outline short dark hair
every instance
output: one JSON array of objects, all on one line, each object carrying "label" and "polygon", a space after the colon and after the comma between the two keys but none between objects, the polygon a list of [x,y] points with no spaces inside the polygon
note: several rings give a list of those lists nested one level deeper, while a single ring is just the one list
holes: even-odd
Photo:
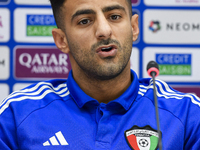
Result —
[{"label": "short dark hair", "polygon": [[[63,26],[63,24],[62,20],[64,19],[62,15],[62,7],[64,3],[66,0],[50,0],[51,5],[53,12],[56,23],[58,28],[63,29],[65,29],[61,26]],[[132,4],[131,0],[125,0],[128,2],[130,17],[132,16]]]},{"label": "short dark hair", "polygon": [[56,21],[57,27],[62,29],[62,23],[63,17],[62,16],[61,9],[65,1],[66,0],[50,0],[51,5],[53,12],[55,20]]}]

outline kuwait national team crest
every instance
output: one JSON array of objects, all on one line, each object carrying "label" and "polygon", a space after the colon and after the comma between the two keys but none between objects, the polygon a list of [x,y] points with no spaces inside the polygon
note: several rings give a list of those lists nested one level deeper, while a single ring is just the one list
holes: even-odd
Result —
[{"label": "kuwait national team crest", "polygon": [[158,132],[150,127],[151,126],[146,126],[141,128],[137,126],[134,126],[130,129],[125,131],[125,136],[128,143],[130,147],[134,150],[156,150],[156,149],[158,145]]}]

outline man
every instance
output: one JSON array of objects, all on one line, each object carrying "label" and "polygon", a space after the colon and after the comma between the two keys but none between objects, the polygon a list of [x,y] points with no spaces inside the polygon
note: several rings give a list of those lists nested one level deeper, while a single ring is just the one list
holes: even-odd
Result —
[{"label": "man", "polygon": [[[107,149],[118,150],[128,150],[132,149],[137,150],[156,149],[158,142],[158,136],[154,106],[152,83],[151,79],[138,79],[136,74],[130,70],[130,58],[132,47],[132,41],[136,40],[139,32],[137,15],[131,16],[131,0],[51,0],[51,2],[58,29],[53,29],[52,33],[57,47],[62,51],[69,54],[72,69],[67,80],[52,80],[35,84],[12,94],[0,104],[0,148],[4,150],[10,149],[31,150],[55,149],[60,150],[64,149],[99,150]],[[162,134],[163,150],[179,150],[183,149],[187,150],[191,149],[196,150],[200,148],[200,114],[200,99],[194,95],[181,93],[173,90],[164,81],[156,80],[157,88],[158,104],[160,115],[160,125]]]}]

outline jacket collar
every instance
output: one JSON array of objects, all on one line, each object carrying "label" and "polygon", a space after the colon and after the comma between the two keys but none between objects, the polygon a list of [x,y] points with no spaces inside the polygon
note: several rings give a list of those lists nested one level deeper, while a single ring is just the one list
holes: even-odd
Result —
[{"label": "jacket collar", "polygon": [[[116,99],[112,101],[107,104],[108,106],[112,106],[116,104],[120,104],[125,110],[128,110],[132,104],[133,102],[136,98],[138,94],[139,86],[138,78],[135,72],[131,70],[132,82],[128,89],[119,97]],[[74,79],[72,73],[72,71],[70,71],[67,82],[68,88],[70,93],[74,100],[81,109],[85,104],[89,102],[93,102],[94,105],[99,105],[99,102],[93,98],[83,92],[83,91],[78,85]]]}]

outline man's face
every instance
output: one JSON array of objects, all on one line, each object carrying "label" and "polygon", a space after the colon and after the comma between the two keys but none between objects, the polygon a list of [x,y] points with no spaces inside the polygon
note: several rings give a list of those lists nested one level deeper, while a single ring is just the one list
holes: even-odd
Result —
[{"label": "man's face", "polygon": [[110,79],[115,77],[121,73],[125,68],[130,69],[130,65],[129,60],[131,54],[132,48],[132,29],[130,19],[129,11],[126,0],[67,0],[64,5],[63,10],[64,21],[65,33],[69,48],[70,52],[70,60],[72,64],[73,71],[77,71],[80,73],[84,73],[90,77],[102,80]]}]

